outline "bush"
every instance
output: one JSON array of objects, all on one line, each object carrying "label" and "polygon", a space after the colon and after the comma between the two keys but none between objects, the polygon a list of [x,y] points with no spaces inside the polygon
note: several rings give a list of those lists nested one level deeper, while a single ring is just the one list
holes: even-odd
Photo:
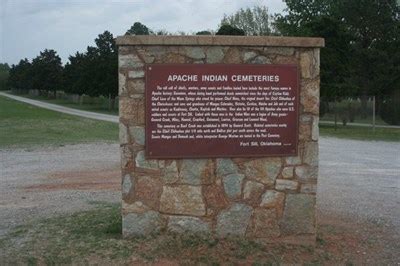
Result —
[{"label": "bush", "polygon": [[400,125],[400,111],[399,102],[392,99],[387,99],[382,102],[380,110],[380,115],[383,121],[390,125]]},{"label": "bush", "polygon": [[220,27],[217,32],[216,35],[229,35],[244,36],[245,34],[245,32],[243,30],[236,27],[230,26],[232,25],[225,24]]}]

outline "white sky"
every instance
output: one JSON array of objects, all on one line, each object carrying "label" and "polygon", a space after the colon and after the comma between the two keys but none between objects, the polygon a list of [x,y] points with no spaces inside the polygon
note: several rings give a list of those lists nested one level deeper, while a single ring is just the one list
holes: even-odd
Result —
[{"label": "white sky", "polygon": [[0,0],[0,62],[6,62],[10,64],[18,63],[20,59],[25,58],[31,59],[39,54],[44,49],[55,49],[61,57],[64,63],[68,60],[68,56],[78,51],[84,51],[88,45],[94,45],[94,39],[101,33],[108,29],[115,37],[124,34],[134,22],[139,21],[154,30],[163,29],[172,32],[184,31],[189,32],[211,29],[216,30],[224,14],[231,14],[243,7],[251,7],[255,5],[264,5],[268,7],[270,14],[279,13],[284,9],[285,5],[281,0],[238,0],[234,1],[214,0],[141,0],[121,0],[117,1],[95,0]]}]

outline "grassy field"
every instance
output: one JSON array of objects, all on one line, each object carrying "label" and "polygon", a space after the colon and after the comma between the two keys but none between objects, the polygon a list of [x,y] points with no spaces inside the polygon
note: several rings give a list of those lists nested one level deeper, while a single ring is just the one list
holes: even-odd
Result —
[{"label": "grassy field", "polygon": [[114,115],[118,115],[118,109],[109,110],[108,108],[103,105],[105,104],[97,103],[91,103],[93,104],[85,103],[81,104],[77,103],[74,103],[68,100],[64,99],[50,99],[46,97],[42,96],[38,96],[34,97],[26,94],[27,95],[19,95],[18,93],[18,96],[24,97],[49,103],[60,105],[71,108],[87,111],[89,111],[101,113]]},{"label": "grassy field", "polygon": [[0,147],[23,147],[35,145],[61,145],[75,143],[102,141],[112,142],[118,140],[118,125],[113,123],[99,121],[77,117],[48,110],[23,103],[18,102],[8,98],[0,97]]},{"label": "grassy field", "polygon": [[[61,145],[75,143],[101,141],[118,141],[118,125],[116,124],[71,116],[33,106],[15,101],[4,97],[0,97],[0,147],[19,147],[48,144]],[[321,136],[326,136],[351,139],[367,140],[400,141],[400,129],[376,128],[374,133],[370,127],[364,127],[348,126],[344,127],[338,122],[338,128],[335,132],[333,125],[320,125],[320,132]],[[94,106],[82,105],[82,109],[93,111],[98,111]],[[78,104],[73,105],[63,104],[67,107],[78,108]],[[49,100],[49,102],[56,103],[63,100]]]},{"label": "grassy field", "polygon": [[341,138],[349,139],[366,140],[392,141],[400,141],[400,129],[386,128],[376,128],[374,133],[372,128],[368,127],[346,126],[341,126],[339,123],[336,132],[334,126],[335,125],[328,125],[324,124],[320,126],[320,135],[325,136]]},{"label": "grassy field", "polygon": [[[372,125],[373,123],[372,116],[365,118],[356,117],[358,118],[354,120],[354,123],[359,123]],[[320,121],[327,121],[334,122],[335,120],[335,118],[333,114],[325,114],[324,116],[320,118]],[[380,116],[376,116],[376,119],[375,124],[378,125],[389,125],[381,119]],[[342,125],[342,121],[338,115],[337,119],[337,123],[338,125]],[[347,121],[348,123],[352,123],[353,122]]]},{"label": "grassy field", "polygon": [[346,242],[339,246],[335,246],[336,238],[331,239],[332,236],[343,236],[339,228],[334,228],[330,225],[320,225],[319,235],[317,239],[317,245],[315,249],[309,246],[295,246],[279,244],[274,245],[240,238],[216,239],[208,236],[180,235],[169,233],[163,233],[141,238],[125,239],[121,238],[121,223],[120,206],[115,204],[99,203],[92,203],[96,205],[93,210],[80,212],[74,214],[45,219],[35,223],[16,227],[12,232],[0,239],[0,260],[7,265],[64,265],[68,264],[77,265],[95,264],[106,265],[118,265],[156,263],[156,265],[235,265],[239,264],[254,265],[278,265],[283,263],[313,265],[344,263],[351,265],[353,260],[357,260],[356,255],[346,252]]}]

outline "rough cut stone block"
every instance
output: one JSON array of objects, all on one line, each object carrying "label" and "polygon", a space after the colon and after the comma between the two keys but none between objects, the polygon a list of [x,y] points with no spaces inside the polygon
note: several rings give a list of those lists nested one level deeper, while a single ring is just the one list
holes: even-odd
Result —
[{"label": "rough cut stone block", "polygon": [[134,126],[130,126],[129,129],[129,133],[131,137],[131,138],[136,144],[143,145],[145,144],[145,132],[144,127]]},{"label": "rough cut stone block", "polygon": [[298,64],[298,59],[294,56],[288,56],[278,55],[273,59],[273,63],[276,64]]},{"label": "rough cut stone block", "polygon": [[289,165],[298,165],[302,163],[301,160],[300,156],[289,156],[291,157],[286,157],[285,160],[286,164]]},{"label": "rough cut stone block", "polygon": [[314,116],[313,118],[312,127],[312,131],[311,133],[313,142],[314,141],[318,141],[319,137],[319,118],[318,116]]},{"label": "rough cut stone block", "polygon": [[144,65],[144,64],[138,56],[133,54],[128,54],[124,55],[119,55],[119,67],[122,68],[134,68],[143,67]]},{"label": "rough cut stone block", "polygon": [[203,48],[199,47],[185,47],[185,51],[186,55],[187,56],[194,59],[201,59],[205,58],[205,54],[203,50]]},{"label": "rough cut stone block", "polygon": [[122,203],[122,212],[125,214],[133,212],[134,213],[144,213],[151,210],[150,209],[150,208],[142,203],[141,201],[136,201],[132,203],[126,203],[124,200]]},{"label": "rough cut stone block", "polygon": [[249,236],[256,238],[274,238],[279,236],[280,232],[277,215],[275,210],[273,209],[256,208],[254,211],[252,220],[251,224],[249,228]]},{"label": "rough cut stone block", "polygon": [[155,160],[147,160],[145,157],[145,151],[139,151],[135,159],[136,167],[141,168],[154,170],[158,170],[158,162]]},{"label": "rough cut stone block", "polygon": [[294,167],[292,166],[287,166],[289,167],[284,167],[282,171],[282,177],[288,179],[293,178],[294,172]]},{"label": "rough cut stone block", "polygon": [[285,206],[281,224],[281,229],[283,234],[287,235],[306,234],[315,234],[315,195],[299,194],[289,194],[286,198]]},{"label": "rough cut stone block", "polygon": [[208,185],[203,187],[203,191],[205,200],[208,208],[217,209],[221,209],[225,207],[229,204],[228,200],[226,199],[224,191],[222,187],[218,185]]},{"label": "rough cut stone block", "polygon": [[313,61],[312,72],[314,77],[318,77],[320,74],[320,53],[319,49],[313,49]]},{"label": "rough cut stone block", "polygon": [[221,62],[224,57],[224,52],[222,48],[220,47],[209,47],[207,50],[206,55],[206,59],[207,63],[217,63]]},{"label": "rough cut stone block", "polygon": [[163,58],[163,63],[169,63],[173,64],[178,63],[186,63],[186,59],[188,59],[184,56],[176,53],[167,53]]},{"label": "rough cut stone block", "polygon": [[302,141],[307,141],[311,140],[311,126],[308,124],[300,124],[299,127],[299,140]]},{"label": "rough cut stone block", "polygon": [[259,199],[264,189],[264,185],[260,183],[253,181],[247,181],[244,188],[243,195],[243,196],[245,200],[249,200],[252,202],[257,202]]},{"label": "rough cut stone block", "polygon": [[221,237],[232,236],[244,236],[251,217],[253,211],[251,207],[247,205],[243,204],[233,204],[230,208],[225,210],[221,211],[217,218],[217,222],[216,231],[217,235]]},{"label": "rough cut stone block", "polygon": [[258,159],[247,162],[244,165],[245,169],[244,170],[247,178],[256,180],[264,184],[269,185],[273,185],[278,174],[279,174],[281,167],[281,158],[269,158],[267,159]]},{"label": "rough cut stone block", "polygon": [[161,179],[167,184],[169,184],[177,182],[179,178],[179,175],[177,167],[176,161],[172,161],[172,162],[164,167],[161,173]]},{"label": "rough cut stone block", "polygon": [[206,172],[207,159],[183,159],[182,162],[181,166],[180,175],[181,183],[193,185],[198,185],[202,184],[202,178],[204,175],[205,170]]},{"label": "rough cut stone block", "polygon": [[317,184],[313,184],[309,183],[311,184],[302,184],[301,187],[301,193],[314,193],[314,195],[317,191]]},{"label": "rough cut stone block", "polygon": [[285,198],[285,194],[282,192],[280,192],[272,190],[267,190],[262,196],[260,207],[269,208],[274,208],[282,206]]},{"label": "rough cut stone block", "polygon": [[160,201],[160,197],[162,192],[162,185],[159,179],[153,177],[145,176],[139,176],[137,177],[136,178],[136,183],[137,187],[135,189],[135,198],[140,201],[154,210],[158,210],[159,205]]},{"label": "rough cut stone block", "polygon": [[244,177],[244,175],[240,174],[230,174],[226,176],[225,176],[222,178],[224,189],[229,198],[236,198],[240,196],[241,194],[241,190],[242,184]]},{"label": "rough cut stone block", "polygon": [[274,55],[282,55],[289,56],[294,54],[294,48],[280,47],[264,47],[263,51],[265,52],[263,53]]},{"label": "rough cut stone block", "polygon": [[128,73],[128,77],[134,79],[139,78],[143,78],[144,76],[144,71],[142,70],[136,70],[132,71],[129,71]]},{"label": "rough cut stone block", "polygon": [[137,101],[136,99],[132,99],[128,97],[120,97],[119,100],[119,108],[120,114],[121,112],[120,118],[134,120],[138,119],[137,118]]},{"label": "rough cut stone block", "polygon": [[225,55],[224,59],[224,63],[227,64],[238,64],[242,62],[241,59],[240,52],[238,48],[232,47],[233,48],[229,48]]},{"label": "rough cut stone block", "polygon": [[210,228],[209,224],[196,217],[182,216],[169,216],[168,228],[171,232],[180,233],[209,234],[210,232]]},{"label": "rough cut stone block", "polygon": [[270,64],[271,62],[272,61],[268,58],[264,56],[258,56],[253,59],[249,61],[253,64]]},{"label": "rough cut stone block", "polygon": [[133,79],[135,80],[130,80],[127,82],[127,86],[129,91],[129,94],[143,94],[145,91],[145,85],[143,79]]},{"label": "rough cut stone block", "polygon": [[279,179],[275,181],[277,182],[276,183],[275,188],[278,190],[297,190],[298,186],[298,182],[293,180],[289,180]]},{"label": "rough cut stone block", "polygon": [[161,229],[162,224],[162,220],[160,214],[154,211],[150,211],[143,213],[130,213],[124,216],[122,226],[122,230],[124,237],[141,236],[145,236],[157,232]]},{"label": "rough cut stone block", "polygon": [[137,121],[136,125],[144,125],[145,123],[145,104],[143,99],[141,99],[137,101]]},{"label": "rough cut stone block", "polygon": [[125,93],[126,89],[126,76],[123,74],[120,73],[118,74],[119,78],[119,95],[121,95]]},{"label": "rough cut stone block", "polygon": [[201,192],[201,187],[197,186],[180,185],[175,187],[168,186],[164,186],[160,202],[160,211],[165,213],[174,214],[178,214],[198,216],[204,216],[206,212],[205,204],[204,204]]},{"label": "rough cut stone block", "polygon": [[149,54],[149,52],[144,49],[139,48],[137,49],[136,50],[136,51],[140,57],[144,60],[145,63],[150,64],[148,63],[153,63],[155,59],[155,57]]},{"label": "rough cut stone block", "polygon": [[126,126],[122,123],[119,123],[119,138],[120,144],[127,144],[129,142],[128,137],[128,130]]},{"label": "rough cut stone block", "polygon": [[304,109],[302,111],[316,115],[320,114],[319,113],[319,80],[306,80],[301,82],[300,102]]},{"label": "rough cut stone block", "polygon": [[296,175],[301,182],[313,182],[317,179],[318,173],[318,167],[314,166],[303,165],[301,166],[297,166],[295,169],[295,171]]},{"label": "rough cut stone block", "polygon": [[302,78],[313,78],[319,75],[319,71],[315,71],[317,67],[319,70],[319,60],[314,56],[314,52],[312,51],[307,51],[309,52],[304,52],[300,54],[300,62],[301,74]]},{"label": "rough cut stone block", "polygon": [[128,148],[130,147],[125,145],[125,146],[120,147],[121,163],[121,167],[124,171],[126,169],[133,164],[133,154],[130,148]]},{"label": "rough cut stone block", "polygon": [[309,114],[304,114],[300,116],[300,122],[303,124],[307,124],[311,123],[313,116]]},{"label": "rough cut stone block", "polygon": [[238,173],[238,168],[236,164],[230,159],[217,159],[216,161],[217,167],[216,172],[218,177],[222,177],[227,175],[232,174]]},{"label": "rough cut stone block", "polygon": [[258,54],[256,52],[252,51],[246,51],[248,52],[244,52],[243,57],[244,62],[248,62],[250,60],[255,58]]},{"label": "rough cut stone block", "polygon": [[305,146],[303,158],[303,162],[311,166],[318,166],[318,142],[307,142]]},{"label": "rough cut stone block", "polygon": [[134,184],[131,179],[131,176],[129,174],[125,174],[127,175],[124,175],[122,183],[122,195],[125,196],[132,190],[133,190],[134,186],[133,186]]}]

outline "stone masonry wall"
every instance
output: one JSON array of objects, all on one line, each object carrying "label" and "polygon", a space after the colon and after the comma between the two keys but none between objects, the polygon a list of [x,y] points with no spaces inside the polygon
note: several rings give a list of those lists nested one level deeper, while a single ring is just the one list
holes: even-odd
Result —
[{"label": "stone masonry wall", "polygon": [[[215,43],[208,45],[127,44],[117,39],[119,46],[120,141],[122,176],[122,199],[123,233],[124,237],[150,234],[165,229],[173,232],[209,234],[220,237],[235,236],[254,238],[262,238],[268,241],[282,241],[294,243],[314,243],[316,233],[315,210],[318,169],[319,65],[319,47],[290,47],[286,46],[222,45]],[[159,160],[145,160],[145,108],[144,104],[145,80],[145,68],[146,63],[204,64],[298,64],[300,73],[299,140],[299,156],[291,157],[236,158]]]}]

